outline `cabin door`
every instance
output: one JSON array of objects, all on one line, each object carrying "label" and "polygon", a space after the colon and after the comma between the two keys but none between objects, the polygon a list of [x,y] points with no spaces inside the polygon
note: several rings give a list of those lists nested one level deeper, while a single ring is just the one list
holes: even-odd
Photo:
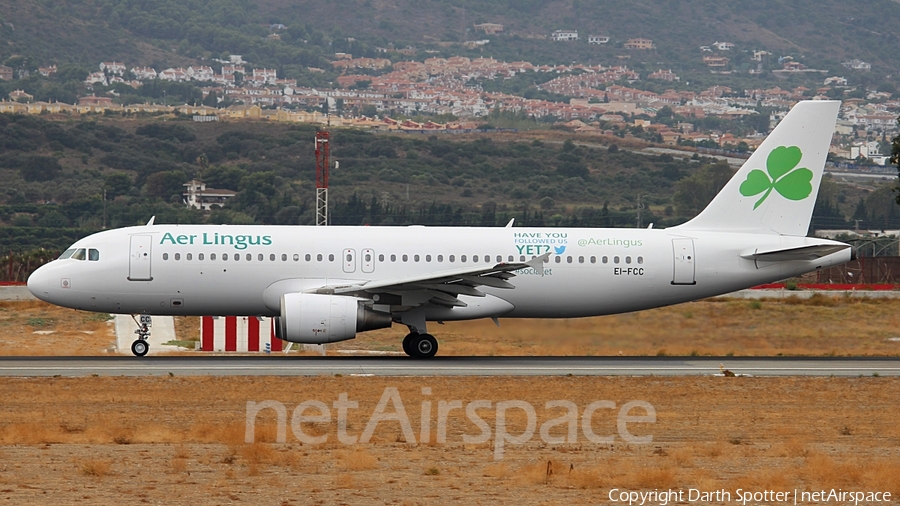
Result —
[{"label": "cabin door", "polygon": [[130,239],[129,271],[128,280],[135,281],[148,281],[152,280],[151,271],[151,257],[152,235],[132,235]]},{"label": "cabin door", "polygon": [[674,253],[674,271],[672,284],[681,285],[691,285],[696,284],[695,277],[695,256],[693,239],[688,239],[680,238],[672,240]]}]

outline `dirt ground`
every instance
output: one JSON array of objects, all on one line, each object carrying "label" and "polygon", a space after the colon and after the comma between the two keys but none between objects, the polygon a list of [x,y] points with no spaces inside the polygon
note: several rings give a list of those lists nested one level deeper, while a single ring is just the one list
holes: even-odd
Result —
[{"label": "dirt ground", "polygon": [[[756,301],[718,298],[636,313],[579,319],[539,320],[501,319],[499,329],[491,321],[449,322],[445,325],[429,324],[429,331],[439,339],[439,355],[507,356],[512,355],[642,356],[657,355],[771,356],[782,355],[839,356],[844,355],[897,356],[900,351],[900,299],[863,299],[818,295],[810,299],[791,298]],[[23,302],[0,302],[0,355],[105,355],[115,348],[114,328],[106,315],[60,308],[36,301]],[[363,350],[401,352],[401,341],[406,332],[405,326],[396,325],[390,329],[359,334],[356,339],[328,345],[329,353],[345,350]],[[175,318],[178,340],[199,340],[199,317]]]},{"label": "dirt ground", "polygon": [[[789,490],[833,489],[900,492],[900,426],[896,422],[900,378],[595,378],[591,377],[509,378],[225,377],[219,378],[150,377],[146,378],[85,378],[3,379],[0,384],[0,500],[12,504],[83,503],[250,504],[569,504],[608,503],[610,489]],[[497,402],[519,400],[531,404],[536,412],[534,435],[521,445],[506,441],[498,461]],[[400,421],[380,421],[366,443],[344,444],[339,439],[336,403],[342,392],[359,407],[347,411],[346,436],[361,438],[374,412],[398,413],[401,403],[413,434],[405,434]],[[542,425],[568,412],[561,408],[546,409],[547,401],[572,401],[579,416],[574,439],[558,444],[541,436]],[[491,407],[475,411],[488,427],[489,440],[467,443],[463,435],[478,436],[483,431],[462,408],[445,414],[446,440],[438,444],[438,403],[456,400],[464,407],[476,400],[490,401]],[[332,409],[330,422],[297,421],[303,435],[328,437],[321,444],[302,443],[292,428],[293,410],[304,401],[320,401]],[[653,438],[649,443],[627,442],[618,424],[621,408],[630,401],[644,401],[654,408],[657,420],[627,424],[627,435]],[[264,408],[256,418],[252,444],[246,443],[247,402],[277,401],[286,408],[285,441],[279,444],[276,410]],[[528,429],[525,410],[506,409],[504,434],[521,435]],[[612,436],[612,442],[592,442],[582,430],[587,406],[598,400],[612,401],[615,407],[598,409],[587,422],[593,436]],[[567,438],[568,424],[547,428],[548,437]],[[396,399],[377,409],[389,387],[396,388]],[[647,415],[645,408],[633,408],[625,414]],[[421,430],[425,425],[430,433],[426,442]],[[316,408],[300,414],[320,415]]]},{"label": "dirt ground", "polygon": [[[237,377],[0,378],[0,502],[11,504],[404,504],[611,504],[610,491],[683,491],[683,500],[671,503],[739,503],[737,492],[840,490],[886,492],[900,498],[900,378],[550,377],[523,378]],[[628,315],[578,320],[538,321],[466,322],[432,328],[441,340],[441,354],[521,355],[792,354],[829,355],[897,355],[900,301],[825,299],[752,302],[718,299]],[[0,355],[99,355],[108,353],[114,337],[105,316],[54,308],[38,302],[0,303]],[[331,348],[398,351],[402,328],[368,334]],[[730,492],[731,497],[688,501],[689,490]],[[248,404],[274,400],[258,412],[248,444]],[[358,407],[347,409],[346,430],[337,420],[342,392]],[[375,412],[409,420],[408,432],[398,420],[380,421],[364,439]],[[197,323],[187,318],[177,322],[180,339],[191,339]],[[279,442],[278,406],[284,406],[284,442]],[[329,410],[328,421],[297,418],[322,414],[322,406]],[[750,500],[747,504],[785,504],[789,501]],[[646,444],[633,441],[632,437],[652,437]],[[325,436],[324,443],[299,439]],[[318,406],[295,412],[301,403]],[[532,426],[525,404],[534,409]],[[643,404],[624,409],[633,400]]]}]

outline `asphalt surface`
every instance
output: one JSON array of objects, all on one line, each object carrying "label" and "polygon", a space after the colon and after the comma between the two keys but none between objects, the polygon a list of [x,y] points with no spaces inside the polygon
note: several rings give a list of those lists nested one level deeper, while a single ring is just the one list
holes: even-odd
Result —
[{"label": "asphalt surface", "polygon": [[0,376],[17,377],[145,376],[150,375],[201,376],[256,376],[263,375],[296,376],[337,375],[350,376],[566,376],[689,376],[722,375],[722,367],[738,375],[761,376],[900,376],[900,358],[867,358],[707,357],[438,357],[428,360],[417,360],[405,357],[324,357],[265,355],[261,356],[163,356],[138,358],[118,356],[104,357],[0,357]]}]

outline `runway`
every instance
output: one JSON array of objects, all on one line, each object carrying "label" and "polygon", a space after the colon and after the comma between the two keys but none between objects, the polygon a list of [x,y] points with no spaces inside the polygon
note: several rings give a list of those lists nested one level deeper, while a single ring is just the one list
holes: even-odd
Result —
[{"label": "runway", "polygon": [[153,376],[165,375],[190,376],[318,376],[322,375],[365,376],[684,376],[722,375],[722,367],[740,376],[900,376],[900,358],[849,358],[835,357],[813,358],[763,357],[438,357],[428,360],[417,360],[404,357],[322,357],[270,355],[266,356],[163,356],[138,358],[117,356],[105,357],[0,357],[0,376],[14,377]]}]

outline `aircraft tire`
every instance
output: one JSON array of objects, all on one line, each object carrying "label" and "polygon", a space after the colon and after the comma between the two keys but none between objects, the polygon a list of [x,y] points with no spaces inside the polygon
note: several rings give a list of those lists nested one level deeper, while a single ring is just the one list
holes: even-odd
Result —
[{"label": "aircraft tire", "polygon": [[413,338],[418,334],[410,333],[403,338],[402,344],[402,348],[404,352],[409,356],[414,356],[414,351],[411,345]]},{"label": "aircraft tire", "polygon": [[138,339],[132,343],[131,348],[132,353],[136,356],[141,357],[145,356],[149,352],[149,347],[148,343],[144,340]]},{"label": "aircraft tire", "polygon": [[434,357],[438,349],[438,344],[436,339],[430,334],[417,334],[411,341],[410,346],[412,353],[411,355],[416,358],[430,358]]}]

